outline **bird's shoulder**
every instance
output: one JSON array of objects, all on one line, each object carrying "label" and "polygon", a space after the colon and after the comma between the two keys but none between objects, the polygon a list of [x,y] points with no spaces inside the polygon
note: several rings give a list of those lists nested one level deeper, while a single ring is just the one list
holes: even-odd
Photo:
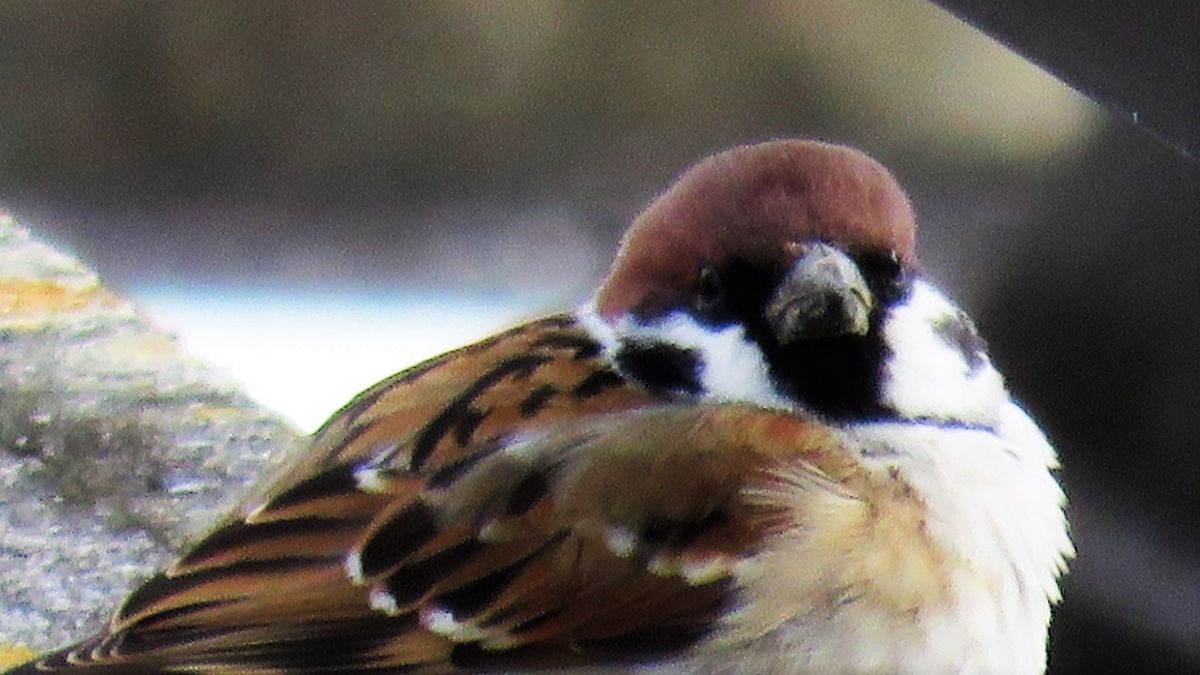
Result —
[{"label": "bird's shoulder", "polygon": [[257,507],[269,494],[282,492],[307,477],[336,466],[354,464],[367,460],[417,472],[432,471],[461,457],[468,448],[564,418],[638,408],[660,402],[662,398],[622,375],[605,355],[603,344],[589,333],[573,313],[561,313],[523,323],[488,338],[428,360],[390,376],[359,394],[330,418],[314,435],[309,445],[246,497],[242,513]]}]

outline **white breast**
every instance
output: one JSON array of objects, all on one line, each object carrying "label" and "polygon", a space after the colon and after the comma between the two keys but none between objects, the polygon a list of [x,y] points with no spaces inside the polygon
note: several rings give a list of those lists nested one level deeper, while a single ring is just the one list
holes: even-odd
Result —
[{"label": "white breast", "polygon": [[932,538],[962,561],[950,574],[951,605],[919,618],[918,640],[897,647],[891,672],[1041,673],[1045,666],[1046,640],[1051,604],[1059,599],[1057,580],[1073,550],[1067,534],[1063,492],[1051,473],[1055,454],[1040,431],[1017,405],[1009,403],[1001,411],[994,433],[983,430],[942,428],[931,426],[891,424],[867,425],[852,432],[864,449],[864,461],[883,470],[897,469],[927,505],[927,528]]},{"label": "white breast", "polygon": [[1039,673],[1044,670],[1050,605],[1059,599],[1057,580],[1073,552],[1064,514],[1065,497],[1052,472],[1058,466],[1055,452],[1035,422],[1009,397],[1002,378],[983,352],[973,364],[936,329],[946,321],[970,321],[938,289],[919,280],[906,303],[894,309],[883,327],[891,355],[886,365],[883,398],[894,409],[915,421],[862,424],[847,431],[861,449],[863,461],[881,474],[891,472],[910,485],[927,506],[926,527],[933,540],[961,562],[949,573],[953,602],[947,607],[918,617],[916,634],[890,632],[886,623],[875,634],[855,635],[860,644],[847,640],[844,654],[831,653],[824,666],[839,670],[876,644],[886,645],[887,653],[879,662],[862,662],[863,670],[883,672]]}]

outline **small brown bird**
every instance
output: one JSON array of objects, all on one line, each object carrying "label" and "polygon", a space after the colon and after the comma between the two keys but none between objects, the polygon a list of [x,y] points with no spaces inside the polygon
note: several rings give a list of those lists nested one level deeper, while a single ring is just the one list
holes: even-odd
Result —
[{"label": "small brown bird", "polygon": [[907,197],[886,169],[857,150],[810,141],[779,141],[729,150],[697,164],[633,222],[608,277],[593,298],[576,311],[538,320],[404,371],[367,390],[331,418],[300,457],[174,564],[128,597],[103,634],[29,664],[15,672],[266,674],[516,672],[579,667],[594,672],[698,673],[1037,673],[1044,670],[1050,610],[1070,549],[1054,452],[1037,426],[1009,396],[969,318],[921,274],[915,251],[915,222]]}]

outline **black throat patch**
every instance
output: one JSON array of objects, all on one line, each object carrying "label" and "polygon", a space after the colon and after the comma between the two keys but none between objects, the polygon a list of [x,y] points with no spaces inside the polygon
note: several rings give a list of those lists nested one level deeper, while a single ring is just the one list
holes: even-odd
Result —
[{"label": "black throat patch", "polygon": [[765,307],[778,282],[779,274],[758,266],[733,263],[720,270],[725,295],[723,311],[698,319],[711,324],[740,323],[762,352],[775,387],[781,394],[798,402],[801,406],[830,418],[859,420],[895,418],[897,413],[880,402],[884,364],[891,354],[882,336],[882,319],[895,303],[902,302],[911,293],[911,279],[893,262],[886,258],[856,256],[855,260],[875,296],[876,302],[867,334],[797,341],[782,345],[765,318]]}]

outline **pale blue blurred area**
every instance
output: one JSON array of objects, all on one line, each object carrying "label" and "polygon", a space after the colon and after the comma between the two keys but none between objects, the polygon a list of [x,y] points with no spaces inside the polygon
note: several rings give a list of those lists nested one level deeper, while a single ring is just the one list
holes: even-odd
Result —
[{"label": "pale blue blurred area", "polygon": [[140,307],[153,323],[178,337],[188,351],[220,369],[256,401],[284,416],[305,432],[313,431],[355,394],[392,373],[453,348],[465,345],[541,312],[544,304],[527,296],[473,294],[448,291],[350,291],[307,292],[237,286],[221,287],[152,286],[135,290]]}]

